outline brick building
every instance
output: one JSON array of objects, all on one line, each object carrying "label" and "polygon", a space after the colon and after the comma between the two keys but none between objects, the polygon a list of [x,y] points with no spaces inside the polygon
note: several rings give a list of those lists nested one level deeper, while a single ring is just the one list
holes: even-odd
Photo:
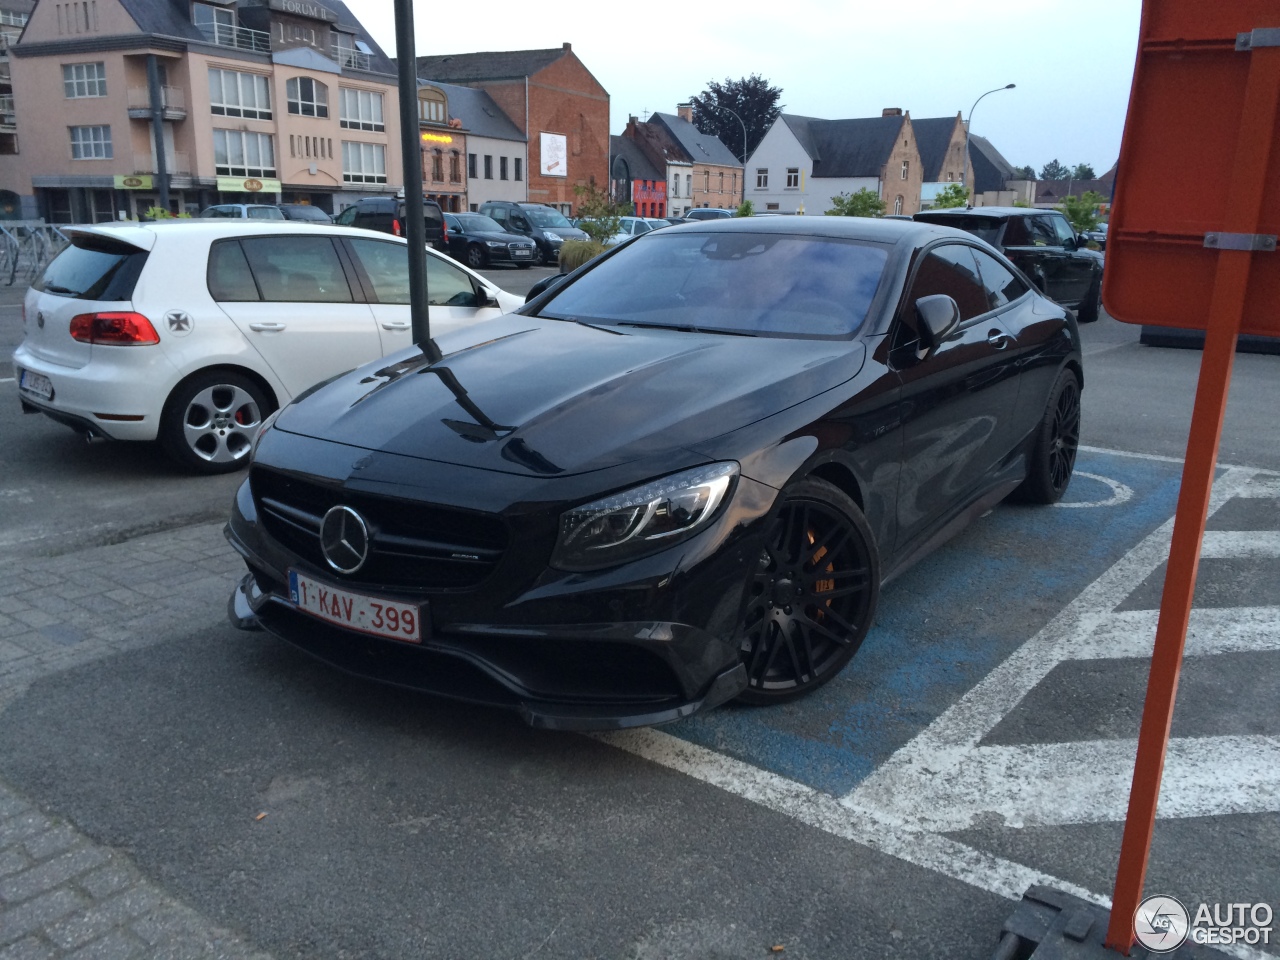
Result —
[{"label": "brick building", "polygon": [[425,56],[417,59],[417,73],[421,79],[483,89],[528,141],[527,200],[553,205],[567,214],[572,213],[576,200],[573,187],[595,182],[603,187],[609,180],[609,95],[566,44],[556,49]]},{"label": "brick building", "polygon": [[665,170],[667,214],[680,215],[695,207],[736,208],[742,199],[743,168],[731,151],[715,135],[702,133],[692,124],[692,105],[680,104],[677,115],[654,113],[644,123],[632,115],[621,137],[635,145],[654,167]]}]

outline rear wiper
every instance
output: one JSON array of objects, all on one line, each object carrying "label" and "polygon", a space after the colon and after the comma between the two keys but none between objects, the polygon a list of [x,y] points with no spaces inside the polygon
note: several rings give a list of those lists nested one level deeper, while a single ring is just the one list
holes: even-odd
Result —
[{"label": "rear wiper", "polygon": [[74,290],[55,284],[47,284],[44,288],[45,291],[55,293],[75,295],[78,295],[82,292]]}]

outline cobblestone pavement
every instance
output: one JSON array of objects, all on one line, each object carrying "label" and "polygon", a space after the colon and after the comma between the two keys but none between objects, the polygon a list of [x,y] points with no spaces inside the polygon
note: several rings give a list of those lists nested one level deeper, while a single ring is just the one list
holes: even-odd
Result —
[{"label": "cobblestone pavement", "polygon": [[[36,678],[96,659],[169,639],[190,627],[207,625],[222,616],[229,588],[242,567],[239,558],[227,546],[218,523],[183,528],[55,558],[0,565],[0,712]],[[134,958],[227,958],[267,958],[229,931],[215,926],[146,880],[123,853],[97,843],[60,819],[37,808],[4,782],[0,761],[0,960],[130,960]]]}]

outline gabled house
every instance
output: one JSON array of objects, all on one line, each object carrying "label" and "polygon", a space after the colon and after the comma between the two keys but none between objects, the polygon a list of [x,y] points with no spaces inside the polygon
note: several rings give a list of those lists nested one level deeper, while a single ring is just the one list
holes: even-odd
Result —
[{"label": "gabled house", "polygon": [[566,214],[572,213],[576,200],[573,187],[607,182],[609,167],[609,95],[565,42],[561,48],[424,56],[417,59],[417,76],[437,82],[483,89],[527,140],[527,200],[553,205]]},{"label": "gabled house", "polygon": [[970,166],[972,171],[974,192],[972,200],[973,206],[1010,206],[1016,204],[1034,206],[1036,181],[1015,179],[1017,171],[986,138],[971,134],[969,139],[970,149]]},{"label": "gabled house", "polygon": [[922,162],[910,114],[894,107],[884,111],[881,117],[838,120],[825,120],[784,113],[775,121],[746,163],[746,198],[752,200],[757,212],[824,214],[835,196],[869,189],[885,201],[887,214],[911,215],[919,210],[923,179]]},{"label": "gabled house", "polygon": [[972,169],[965,171],[965,128],[960,112],[954,117],[930,118],[911,121],[921,159],[923,180],[921,191],[921,207],[928,209],[938,193],[952,183],[960,183],[963,177],[971,191],[973,179]]},{"label": "gabled house", "polygon": [[741,201],[743,169],[737,158],[716,135],[702,133],[692,124],[692,104],[679,104],[677,115],[654,113],[643,123],[632,115],[622,136],[635,142],[654,166],[664,168],[667,186],[667,215],[680,215],[695,207],[737,207]]},{"label": "gabled house", "polygon": [[647,217],[663,217],[667,215],[668,203],[666,172],[664,167],[654,164],[633,138],[622,136],[611,136],[610,185],[610,196],[615,202],[632,205],[636,216]]}]

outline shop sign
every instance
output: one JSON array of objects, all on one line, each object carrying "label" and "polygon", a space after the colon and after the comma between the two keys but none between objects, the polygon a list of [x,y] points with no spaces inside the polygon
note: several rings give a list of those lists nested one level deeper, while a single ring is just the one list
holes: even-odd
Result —
[{"label": "shop sign", "polygon": [[114,188],[124,190],[149,190],[153,189],[153,177],[150,175],[116,175],[114,178]]},{"label": "shop sign", "polygon": [[267,0],[269,9],[280,12],[333,23],[338,21],[338,16],[334,13],[320,4],[306,0]]},{"label": "shop sign", "polygon": [[282,189],[281,181],[277,179],[218,177],[216,185],[219,192],[246,193],[280,193]]}]

